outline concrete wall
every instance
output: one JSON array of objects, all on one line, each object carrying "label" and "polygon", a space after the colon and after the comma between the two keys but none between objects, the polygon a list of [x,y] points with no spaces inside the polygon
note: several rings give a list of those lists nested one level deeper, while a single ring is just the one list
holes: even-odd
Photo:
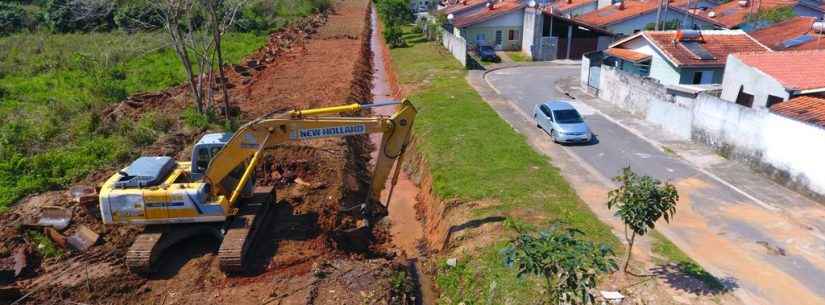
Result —
[{"label": "concrete wall", "polygon": [[522,43],[521,48],[522,52],[529,56],[533,57],[535,51],[534,46],[539,44],[542,35],[543,19],[542,13],[536,9],[527,7],[523,13]]},{"label": "concrete wall", "polygon": [[729,56],[727,60],[722,85],[722,91],[721,98],[728,101],[735,102],[741,86],[743,92],[754,95],[753,107],[757,109],[766,109],[768,96],[771,95],[782,98],[784,102],[789,98],[789,94],[784,87],[777,80],[746,64],[734,56]]},{"label": "concrete wall", "polygon": [[442,37],[441,41],[443,46],[450,51],[453,56],[466,67],[467,63],[467,43],[464,39],[453,34],[443,29],[444,28],[439,28],[441,32]]},{"label": "concrete wall", "polygon": [[[607,66],[602,66],[600,74],[600,84],[599,97],[612,103],[684,139],[689,139],[710,146],[725,157],[743,161],[782,184],[820,199],[825,199],[825,172],[822,168],[822,155],[825,151],[825,129],[797,121],[768,112],[744,107],[711,95],[701,94],[696,98],[672,95],[662,86],[650,80],[626,73]],[[586,72],[582,68],[582,77],[586,77]]]}]

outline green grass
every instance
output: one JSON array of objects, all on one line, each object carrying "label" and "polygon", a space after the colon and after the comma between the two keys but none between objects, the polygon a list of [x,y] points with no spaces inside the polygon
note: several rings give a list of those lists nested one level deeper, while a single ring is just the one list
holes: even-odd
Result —
[{"label": "green grass", "polygon": [[[586,238],[618,247],[619,243],[608,227],[596,218],[555,168],[550,165],[547,158],[532,149],[527,143],[525,137],[517,133],[487,104],[465,80],[466,70],[438,44],[420,41],[416,34],[405,34],[409,47],[392,49],[391,53],[399,81],[403,85],[417,86],[409,98],[419,110],[415,125],[417,149],[427,160],[433,181],[433,192],[443,199],[458,198],[464,202],[484,199],[498,202],[494,206],[477,211],[477,216],[502,215],[543,227],[554,221],[562,221],[584,232]],[[513,270],[504,267],[498,252],[504,245],[502,241],[461,259],[463,268],[442,267],[437,277],[444,304],[485,304],[494,292],[493,300],[511,300],[510,304],[531,303],[538,291],[531,281],[516,278]]]},{"label": "green grass", "polygon": [[675,266],[684,274],[699,280],[703,282],[707,288],[716,291],[723,291],[727,288],[721,281],[706,271],[663,235],[657,231],[652,231],[650,236],[653,241],[652,248],[652,252],[660,256],[665,259],[658,262],[661,264],[671,264]]},{"label": "green grass", "polygon": [[[0,119],[3,123],[0,127],[0,211],[27,194],[64,186],[96,169],[124,162],[131,158],[136,148],[149,144],[164,131],[153,124],[135,128],[140,122],[124,122],[113,129],[101,130],[99,112],[108,105],[121,100],[134,93],[157,91],[186,82],[186,75],[175,54],[168,46],[166,34],[162,32],[128,34],[121,32],[105,33],[63,34],[35,33],[18,34],[0,38]],[[248,33],[231,33],[225,37],[224,52],[227,63],[237,63],[245,56],[265,44],[267,36]],[[153,119],[162,120],[178,119],[179,114],[157,114]]]},{"label": "green grass", "polygon": [[530,56],[527,55],[520,51],[509,51],[504,53],[508,54],[506,55],[509,57],[515,62],[528,62],[532,61],[530,57]]},{"label": "green grass", "polygon": [[27,232],[28,238],[32,241],[35,246],[35,250],[43,257],[46,258],[61,257],[64,253],[52,240],[42,233],[38,231],[31,230]]}]

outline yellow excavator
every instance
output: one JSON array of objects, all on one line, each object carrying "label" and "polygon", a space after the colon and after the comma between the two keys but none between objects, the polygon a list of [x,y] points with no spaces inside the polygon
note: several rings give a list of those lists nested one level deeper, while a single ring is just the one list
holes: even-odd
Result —
[{"label": "yellow excavator", "polygon": [[[356,104],[305,110],[294,110],[285,114],[264,116],[245,124],[234,133],[216,133],[204,135],[194,146],[190,162],[179,162],[170,157],[140,157],[124,169],[116,173],[102,185],[99,197],[101,216],[105,224],[145,224],[144,232],[139,235],[127,252],[126,263],[131,270],[144,273],[150,272],[163,251],[181,240],[200,234],[211,234],[222,240],[219,252],[220,268],[226,272],[238,272],[245,269],[247,253],[261,228],[265,228],[270,220],[270,206],[276,202],[273,187],[254,187],[254,173],[257,165],[267,152],[276,145],[289,142],[377,133],[383,133],[369,191],[370,198],[363,204],[341,210],[370,211],[370,202],[379,202],[380,195],[395,165],[387,205],[400,170],[404,152],[410,140],[411,128],[417,112],[411,103],[406,100],[400,103]],[[344,113],[353,113],[363,109],[397,104],[398,110],[390,116],[358,117],[340,116]]]}]

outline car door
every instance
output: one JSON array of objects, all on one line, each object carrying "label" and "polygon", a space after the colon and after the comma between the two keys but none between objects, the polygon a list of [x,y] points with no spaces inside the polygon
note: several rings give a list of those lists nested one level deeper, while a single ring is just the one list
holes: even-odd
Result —
[{"label": "car door", "polygon": [[544,129],[548,132],[553,129],[553,120],[551,112],[548,106],[546,105],[541,105],[539,108],[539,120],[542,127]]}]

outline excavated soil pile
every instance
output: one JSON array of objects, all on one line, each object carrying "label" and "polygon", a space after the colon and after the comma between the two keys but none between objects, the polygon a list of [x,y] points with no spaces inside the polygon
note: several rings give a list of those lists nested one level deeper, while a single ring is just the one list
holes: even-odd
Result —
[{"label": "excavated soil pile", "polygon": [[[278,200],[273,223],[266,229],[251,258],[252,268],[248,274],[228,276],[219,271],[216,252],[220,242],[209,238],[198,238],[183,242],[162,256],[156,272],[147,277],[132,275],[124,267],[124,253],[140,229],[132,226],[104,226],[84,208],[72,203],[66,191],[49,192],[27,198],[0,216],[0,263],[21,247],[29,254],[29,266],[14,284],[24,294],[31,293],[21,304],[64,304],[70,302],[93,304],[369,304],[377,303],[405,304],[403,287],[391,284],[391,278],[404,267],[388,258],[387,232],[383,227],[373,230],[375,239],[368,249],[354,249],[336,233],[356,226],[357,219],[341,210],[364,202],[369,179],[368,160],[372,147],[367,137],[349,137],[283,145],[275,148],[258,171],[257,184],[276,186]],[[227,75],[233,107],[244,121],[274,112],[370,101],[371,60],[369,48],[369,2],[365,0],[336,1],[333,12],[306,19],[285,30],[272,34],[267,45],[239,65],[232,66]],[[63,206],[73,211],[72,224],[63,234],[70,235],[82,224],[101,234],[102,241],[84,253],[68,250],[59,258],[41,258],[18,224],[37,213],[38,208],[47,205]],[[115,126],[120,120],[136,120],[151,112],[177,113],[188,104],[187,87],[179,86],[160,93],[139,95],[106,109],[101,115],[103,126]],[[182,160],[188,159],[191,144],[205,131],[187,129],[177,121],[168,134],[144,150],[144,155],[173,155]],[[98,185],[123,163],[89,176],[81,183]]]}]

